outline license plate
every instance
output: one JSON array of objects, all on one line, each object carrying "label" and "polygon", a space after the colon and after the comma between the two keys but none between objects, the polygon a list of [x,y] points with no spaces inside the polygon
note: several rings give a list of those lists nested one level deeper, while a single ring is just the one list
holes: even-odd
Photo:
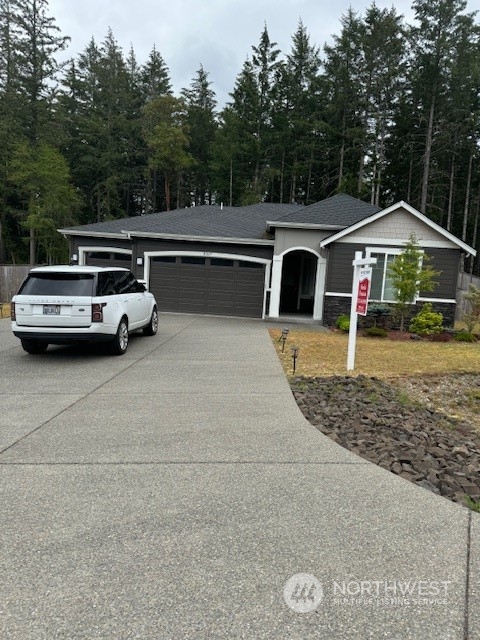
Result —
[{"label": "license plate", "polygon": [[43,308],[43,314],[46,315],[60,315],[60,305],[44,305]]}]

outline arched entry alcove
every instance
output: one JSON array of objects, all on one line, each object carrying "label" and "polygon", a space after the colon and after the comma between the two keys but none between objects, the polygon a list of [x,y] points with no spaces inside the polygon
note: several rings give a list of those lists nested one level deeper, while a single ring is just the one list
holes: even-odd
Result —
[{"label": "arched entry alcove", "polygon": [[313,315],[315,297],[315,293],[317,266],[317,256],[309,251],[303,250],[293,250],[283,256],[282,277],[281,281],[280,304],[280,314],[298,314]]}]

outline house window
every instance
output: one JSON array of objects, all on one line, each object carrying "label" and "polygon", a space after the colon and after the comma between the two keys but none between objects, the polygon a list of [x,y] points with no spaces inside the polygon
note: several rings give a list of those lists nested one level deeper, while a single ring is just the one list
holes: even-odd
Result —
[{"label": "house window", "polygon": [[377,263],[372,266],[372,280],[370,294],[371,301],[395,302],[395,295],[393,286],[388,272],[388,268],[397,256],[401,253],[401,249],[379,248],[367,248],[367,257],[372,257],[377,258]]},{"label": "house window", "polygon": [[[370,295],[371,301],[394,302],[395,300],[394,289],[388,273],[388,268],[397,256],[403,252],[401,248],[366,247],[366,257],[377,257],[377,264],[372,266],[372,281]],[[423,258],[420,258],[419,263],[421,269]]]}]

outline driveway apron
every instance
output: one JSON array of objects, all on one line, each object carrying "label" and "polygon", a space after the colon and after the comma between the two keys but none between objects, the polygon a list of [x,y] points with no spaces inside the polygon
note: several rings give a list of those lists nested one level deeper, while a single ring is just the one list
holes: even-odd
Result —
[{"label": "driveway apron", "polygon": [[390,638],[480,640],[479,598],[480,516],[386,472],[341,448],[308,424],[297,408],[263,322],[242,319],[162,314],[157,337],[132,336],[126,356],[110,358],[94,349],[50,348],[45,355],[27,356],[10,333],[8,320],[0,324],[0,637],[23,640],[236,638],[307,639]]}]

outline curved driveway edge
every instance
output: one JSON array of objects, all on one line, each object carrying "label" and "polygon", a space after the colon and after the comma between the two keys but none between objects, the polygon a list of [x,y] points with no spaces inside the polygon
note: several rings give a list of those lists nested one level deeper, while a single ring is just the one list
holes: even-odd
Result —
[{"label": "curved driveway edge", "polygon": [[[264,324],[260,321],[162,314],[156,338],[133,337],[126,356],[114,358],[80,350],[56,348],[39,357],[27,356],[10,333],[8,320],[0,322],[0,441],[0,633],[2,638],[35,639],[277,638],[282,639],[332,638],[459,639],[479,639],[479,516],[362,460],[326,438],[304,419],[295,403]],[[286,581],[299,573],[308,575],[284,593]]]}]

